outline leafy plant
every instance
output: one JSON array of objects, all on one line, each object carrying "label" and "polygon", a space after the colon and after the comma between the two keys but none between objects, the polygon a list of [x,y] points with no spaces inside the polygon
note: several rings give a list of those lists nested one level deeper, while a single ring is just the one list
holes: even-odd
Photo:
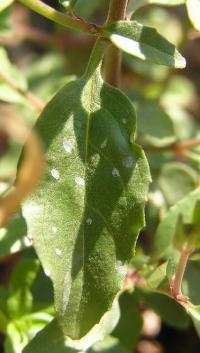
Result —
[{"label": "leafy plant", "polygon": [[[167,324],[181,330],[187,329],[192,321],[200,336],[200,303],[198,283],[195,279],[199,271],[200,192],[198,175],[200,166],[198,125],[187,111],[196,94],[193,84],[180,75],[173,75],[172,69],[184,69],[186,61],[174,44],[156,28],[154,12],[158,8],[146,12],[147,5],[176,6],[185,5],[192,24],[199,30],[198,0],[179,1],[145,0],[110,0],[106,21],[102,26],[78,16],[84,13],[85,18],[90,18],[96,9],[106,10],[106,2],[57,1],[57,10],[40,0],[21,0],[15,1],[1,0],[0,9],[0,30],[5,38],[12,38],[12,30],[5,34],[5,22],[10,21],[10,10],[17,11],[16,2],[51,21],[52,34],[44,33],[31,39],[43,45],[49,44],[64,48],[60,40],[61,26],[93,36],[96,40],[88,60],[88,46],[83,54],[85,66],[84,73],[76,78],[81,63],[81,48],[78,48],[80,63],[74,64],[77,59],[77,52],[65,53],[47,49],[42,59],[34,59],[20,69],[10,60],[7,45],[0,47],[0,101],[12,105],[11,117],[0,119],[1,164],[0,203],[0,255],[3,261],[10,261],[15,253],[19,258],[8,281],[9,285],[0,287],[0,330],[6,337],[4,344],[5,353],[102,352],[129,353],[134,350],[142,331],[144,310],[149,307]],[[130,75],[134,75],[134,87],[124,88],[125,93],[120,90],[122,53],[124,68]],[[168,20],[167,10],[160,8],[163,28]],[[188,24],[181,31],[186,39],[189,28]],[[138,237],[141,231],[146,240],[142,243]],[[175,18],[176,28],[182,25]],[[189,259],[193,260],[192,265],[186,266]],[[79,36],[72,36],[73,40],[79,40]],[[151,234],[153,244],[149,244]],[[16,117],[20,113],[23,119]],[[177,46],[182,41],[177,39]]]}]

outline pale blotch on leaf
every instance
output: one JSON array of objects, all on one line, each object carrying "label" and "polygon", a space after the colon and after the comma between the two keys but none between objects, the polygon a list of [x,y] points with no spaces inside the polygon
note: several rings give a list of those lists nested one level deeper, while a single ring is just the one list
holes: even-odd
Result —
[{"label": "pale blotch on leaf", "polygon": [[104,149],[107,145],[107,140],[104,140],[101,145],[101,149]]},{"label": "pale blotch on leaf", "polygon": [[87,218],[89,219],[86,219],[86,223],[89,225],[93,224],[92,223],[92,219],[91,218]]},{"label": "pale blotch on leaf", "polygon": [[47,277],[51,276],[50,275],[50,271],[47,269],[45,269],[44,272]]},{"label": "pale blotch on leaf", "polygon": [[13,253],[18,252],[21,248],[21,244],[20,240],[18,240],[11,246],[10,250],[12,254]]},{"label": "pale blotch on leaf", "polygon": [[73,150],[73,142],[66,138],[64,138],[63,141],[63,146],[66,153],[67,154],[71,154]]},{"label": "pale blotch on leaf", "polygon": [[126,158],[123,163],[126,168],[132,168],[133,166],[133,158],[130,156]]},{"label": "pale blotch on leaf", "polygon": [[116,168],[115,167],[112,171],[112,175],[115,177],[119,177],[120,175],[119,170]]},{"label": "pale blotch on leaf", "polygon": [[58,247],[57,249],[56,247],[55,252],[57,256],[61,256],[62,252]]},{"label": "pale blotch on leaf", "polygon": [[58,170],[56,169],[52,169],[51,172],[52,177],[57,180],[59,180],[60,176],[60,174]]},{"label": "pale blotch on leaf", "polygon": [[81,177],[75,177],[75,182],[78,186],[83,187],[85,186],[85,182],[83,178]]},{"label": "pale blotch on leaf", "polygon": [[55,234],[57,233],[57,227],[53,226],[52,229],[52,233]]},{"label": "pale blotch on leaf", "polygon": [[30,247],[32,244],[32,239],[26,236],[24,239],[24,245],[28,247]]},{"label": "pale blotch on leaf", "polygon": [[127,122],[127,121],[124,117],[122,120],[123,124],[126,124]]},{"label": "pale blotch on leaf", "polygon": [[117,273],[120,277],[125,277],[128,271],[128,269],[127,265],[122,263],[121,261],[117,261],[115,268]]}]

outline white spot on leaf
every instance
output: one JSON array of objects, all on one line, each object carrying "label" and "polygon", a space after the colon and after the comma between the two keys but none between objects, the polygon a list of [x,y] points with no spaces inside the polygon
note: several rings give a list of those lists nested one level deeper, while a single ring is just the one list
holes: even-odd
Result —
[{"label": "white spot on leaf", "polygon": [[56,248],[55,252],[57,256],[61,256],[62,252],[59,248]]},{"label": "white spot on leaf", "polygon": [[107,145],[107,140],[104,140],[101,145],[101,149],[104,149]]},{"label": "white spot on leaf", "polygon": [[123,124],[126,124],[127,122],[127,121],[124,117],[122,120]]},{"label": "white spot on leaf", "polygon": [[115,177],[119,177],[120,175],[119,170],[116,168],[115,167],[112,171],[112,175]]},{"label": "white spot on leaf", "polygon": [[78,176],[79,177],[75,177],[75,182],[78,186],[83,187],[85,186],[85,182],[83,178]]},{"label": "white spot on leaf", "polygon": [[64,149],[67,154],[71,154],[73,150],[73,143],[72,141],[65,138],[63,140],[63,145]]},{"label": "white spot on leaf", "polygon": [[89,219],[86,219],[86,223],[89,225],[93,224],[92,223],[92,219],[91,218],[87,218]]},{"label": "white spot on leaf", "polygon": [[52,177],[57,180],[59,180],[60,176],[60,174],[58,170],[56,169],[52,169],[51,172]]},{"label": "white spot on leaf", "polygon": [[52,233],[55,234],[57,233],[57,227],[53,226],[52,229]]},{"label": "white spot on leaf", "polygon": [[44,272],[47,277],[51,276],[50,275],[50,271],[47,269],[45,269]]},{"label": "white spot on leaf", "polygon": [[133,162],[134,164],[133,158],[130,156],[126,158],[123,163],[126,168],[132,168],[133,166]]},{"label": "white spot on leaf", "polygon": [[17,240],[11,247],[10,249],[11,253],[15,253],[19,251],[21,248],[21,244],[20,240]]},{"label": "white spot on leaf", "polygon": [[28,247],[32,245],[32,239],[28,237],[25,237],[24,240],[24,245]]},{"label": "white spot on leaf", "polygon": [[119,276],[124,277],[126,276],[128,269],[128,268],[126,264],[122,264],[122,263],[121,261],[117,261],[116,265],[115,269],[116,267],[116,272],[117,272]]}]

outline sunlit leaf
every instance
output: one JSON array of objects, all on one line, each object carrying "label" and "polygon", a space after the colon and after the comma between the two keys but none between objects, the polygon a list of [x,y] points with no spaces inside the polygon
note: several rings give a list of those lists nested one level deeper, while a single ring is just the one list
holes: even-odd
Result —
[{"label": "sunlit leaf", "polygon": [[157,64],[169,66],[177,68],[184,68],[186,64],[185,60],[177,50],[174,45],[162,36],[153,28],[144,26],[136,21],[119,21],[109,25],[104,28],[103,32],[111,41],[115,45],[120,49],[127,53],[137,57],[142,60],[146,60]]},{"label": "sunlit leaf", "polygon": [[175,205],[170,208],[165,218],[161,222],[158,227],[156,234],[155,247],[155,255],[160,258],[170,255],[172,251],[173,247],[173,239],[177,223],[177,219],[181,214],[184,224],[192,224],[193,218],[193,214],[196,203],[200,198],[200,189],[198,188],[189,194]]},{"label": "sunlit leaf", "polygon": [[[138,233],[144,224],[144,204],[149,178],[149,173],[147,163],[141,148],[133,142],[135,126],[135,113],[129,100],[119,91],[104,83],[100,75],[98,58],[93,56],[86,72],[82,78],[67,85],[56,95],[43,112],[36,127],[46,149],[46,155],[47,165],[45,175],[39,188],[23,206],[23,213],[28,223],[28,234],[32,235],[35,241],[35,247],[46,273],[52,279],[55,293],[55,303],[58,316],[65,334],[75,339],[81,338],[98,322],[102,328],[103,316],[111,307],[113,301],[121,286],[127,270],[126,263],[132,256]],[[101,280],[98,279],[101,272]],[[94,335],[98,336],[98,330]]]},{"label": "sunlit leaf", "polygon": [[0,13],[2,11],[9,6],[15,1],[13,0],[1,0],[0,5]]},{"label": "sunlit leaf", "polygon": [[155,4],[165,6],[175,6],[180,5],[185,3],[185,0],[130,0],[128,6],[128,13],[131,13],[135,11],[141,7],[148,5],[152,5]]},{"label": "sunlit leaf", "polygon": [[194,27],[198,30],[200,30],[200,0],[186,0],[186,4],[189,17]]}]

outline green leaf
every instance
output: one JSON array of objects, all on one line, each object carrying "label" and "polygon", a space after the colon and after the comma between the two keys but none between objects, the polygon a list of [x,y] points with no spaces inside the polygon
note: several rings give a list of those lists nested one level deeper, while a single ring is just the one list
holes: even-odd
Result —
[{"label": "green leaf", "polygon": [[104,35],[108,37],[115,46],[129,54],[137,57],[142,60],[145,60],[162,65],[178,68],[184,68],[186,64],[185,60],[177,50],[174,45],[162,36],[153,28],[144,26],[136,21],[119,21],[106,26],[103,30]]},{"label": "green leaf", "polygon": [[166,277],[166,272],[167,264],[165,261],[164,263],[158,266],[148,278],[147,281],[147,286],[152,289],[159,287],[159,286]]},{"label": "green leaf", "polygon": [[6,256],[20,251],[24,249],[25,247],[30,245],[30,241],[29,240],[26,236],[26,224],[25,220],[21,214],[22,213],[18,213],[13,216],[5,227],[0,228],[0,257],[2,256]]},{"label": "green leaf", "polygon": [[4,74],[10,78],[12,80],[16,81],[19,88],[23,90],[27,89],[27,83],[25,78],[21,71],[11,63],[6,51],[4,48],[0,47],[0,64],[1,62],[0,71],[0,80],[2,79],[3,81],[3,76],[1,77],[1,72],[4,76]]},{"label": "green leaf", "polygon": [[133,293],[124,292],[119,298],[120,310],[121,314],[120,319],[116,327],[112,333],[112,336],[118,338],[121,344],[125,347],[132,352],[133,351],[140,336],[142,328],[143,323],[142,318],[139,312],[137,302],[135,297]]},{"label": "green leaf", "polygon": [[196,329],[196,331],[199,337],[200,337],[200,305],[196,306],[190,307],[187,308],[187,312],[190,316],[193,322]]},{"label": "green leaf", "polygon": [[176,139],[175,135],[172,121],[169,116],[165,112],[156,102],[152,101],[143,102],[139,105],[137,110],[138,124],[138,128],[139,136],[144,144],[153,146],[160,147],[166,146],[172,144]]},{"label": "green leaf", "polygon": [[15,1],[13,0],[1,0],[0,7],[0,13],[2,11],[9,6]]},{"label": "green leaf", "polygon": [[200,30],[200,0],[186,0],[186,4],[189,17],[194,27],[198,30]]},{"label": "green leaf", "polygon": [[21,316],[30,312],[32,308],[32,294],[30,288],[36,278],[37,272],[39,268],[39,264],[37,260],[33,259],[33,260],[26,259],[21,261],[17,266],[14,271],[12,275],[8,293],[9,297],[7,301],[7,309],[9,313],[10,317],[16,318]]},{"label": "green leaf", "polygon": [[179,5],[184,4],[186,0],[130,0],[128,6],[128,10],[127,8],[128,13],[131,13],[144,6],[149,5],[153,5],[155,4],[165,6],[175,6]]},{"label": "green leaf", "polygon": [[169,163],[165,163],[162,168],[158,180],[158,184],[167,202],[170,206],[174,204],[180,200],[186,195],[194,190],[198,185],[198,175],[194,169],[183,163],[175,162],[171,162]]},{"label": "green leaf", "polygon": [[24,347],[28,342],[28,338],[25,332],[21,331],[13,322],[10,322],[7,328],[7,333],[6,338],[4,344],[4,352],[7,353],[21,353]]},{"label": "green leaf", "polygon": [[74,339],[78,339],[84,336],[95,324],[99,323],[102,317],[110,308],[121,286],[127,270],[126,265],[133,253],[138,233],[144,225],[144,204],[149,181],[149,171],[146,159],[140,147],[133,142],[135,127],[135,114],[131,102],[118,90],[104,83],[100,75],[100,63],[103,49],[97,46],[85,75],[80,79],[70,83],[61,90],[46,107],[41,116],[36,127],[45,147],[47,164],[44,178],[39,188],[24,204],[23,211],[28,227],[28,234],[33,234],[36,250],[46,272],[53,281],[55,296],[55,303],[57,314],[65,334]]},{"label": "green leaf", "polygon": [[24,348],[23,353],[59,353],[74,353],[78,352],[77,350],[69,347],[67,347],[66,342],[65,336],[64,336],[62,331],[58,324],[57,320],[55,319],[49,324],[33,338],[29,344]]},{"label": "green leaf", "polygon": [[149,291],[144,289],[140,289],[136,288],[136,294],[139,300],[141,301],[150,308],[152,309],[161,317],[164,322],[173,327],[180,329],[186,329],[189,325],[189,318],[184,309],[182,305],[178,303],[172,298],[166,294],[155,291]]},{"label": "green leaf", "polygon": [[200,188],[197,189],[190,193],[184,198],[180,200],[177,204],[171,207],[165,217],[160,223],[156,232],[155,241],[155,251],[154,255],[159,258],[170,256],[173,252],[173,241],[177,223],[178,217],[182,214],[183,224],[192,224],[193,218],[193,214],[196,203],[200,198]]},{"label": "green leaf", "polygon": [[78,0],[59,0],[60,4],[67,9],[72,9],[75,5],[77,1]]},{"label": "green leaf", "polygon": [[125,348],[123,347],[121,343],[118,339],[111,336],[107,336],[103,341],[96,343],[93,347],[88,350],[87,349],[87,353],[131,353],[131,351],[129,351]]}]

